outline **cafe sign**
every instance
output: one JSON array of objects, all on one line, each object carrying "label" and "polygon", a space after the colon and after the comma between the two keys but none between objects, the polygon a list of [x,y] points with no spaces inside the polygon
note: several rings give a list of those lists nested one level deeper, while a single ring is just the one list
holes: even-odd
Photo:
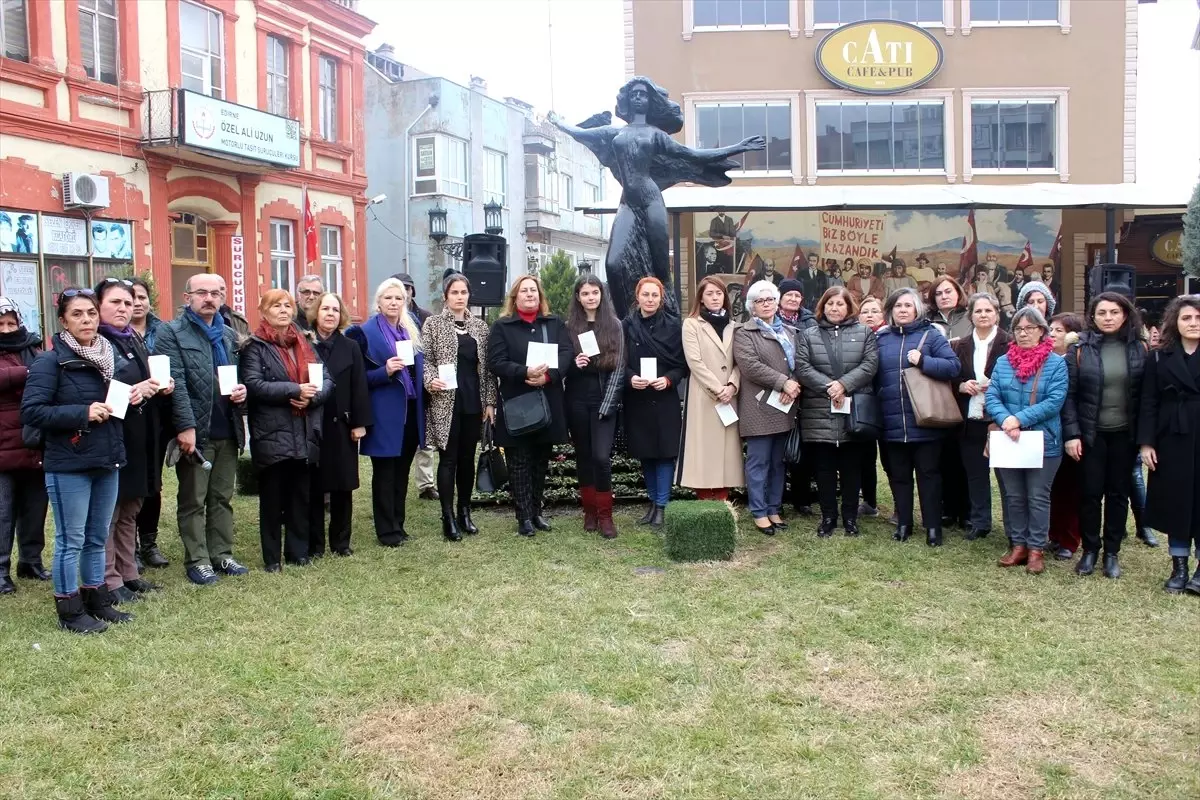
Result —
[{"label": "cafe sign", "polygon": [[1182,267],[1183,261],[1182,242],[1183,228],[1173,228],[1156,235],[1150,244],[1150,252],[1153,259],[1162,264],[1174,267]]},{"label": "cafe sign", "polygon": [[816,49],[816,63],[819,70],[828,80],[836,85],[858,93],[883,95],[898,93],[921,86],[935,76],[942,66],[943,52],[940,44],[934,36],[924,29],[908,23],[886,20],[868,20],[838,27],[822,40]]}]

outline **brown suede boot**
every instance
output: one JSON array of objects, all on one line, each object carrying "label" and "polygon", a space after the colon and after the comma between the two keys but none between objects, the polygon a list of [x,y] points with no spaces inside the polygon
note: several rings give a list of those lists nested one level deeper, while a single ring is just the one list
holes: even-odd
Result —
[{"label": "brown suede boot", "polygon": [[[1024,545],[1014,545],[1005,556],[1000,559],[998,563],[1000,567],[1012,567],[1024,564],[1028,561],[1029,552]],[[1039,556],[1041,555],[1039,550]]]},{"label": "brown suede boot", "polygon": [[597,492],[593,486],[582,486],[580,490],[584,512],[584,531],[594,532],[598,530],[597,499]]},{"label": "brown suede boot", "polygon": [[1026,572],[1030,574],[1040,574],[1044,571],[1045,567],[1043,559],[1043,551],[1036,549],[1029,549],[1028,554]]},{"label": "brown suede boot", "polygon": [[596,492],[595,494],[595,505],[597,512],[599,529],[603,538],[610,539],[616,538],[618,534],[612,515],[613,505],[613,492]]}]

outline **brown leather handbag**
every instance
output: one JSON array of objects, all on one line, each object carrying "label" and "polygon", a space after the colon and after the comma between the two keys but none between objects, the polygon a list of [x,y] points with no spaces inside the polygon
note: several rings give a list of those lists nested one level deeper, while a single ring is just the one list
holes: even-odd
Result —
[{"label": "brown leather handbag", "polygon": [[[901,373],[902,383],[908,395],[916,423],[920,427],[933,428],[952,428],[962,424],[963,420],[960,408],[950,383],[932,378],[924,374],[917,365],[903,369]],[[929,334],[928,330],[922,337],[916,349],[924,356],[922,348]]]}]

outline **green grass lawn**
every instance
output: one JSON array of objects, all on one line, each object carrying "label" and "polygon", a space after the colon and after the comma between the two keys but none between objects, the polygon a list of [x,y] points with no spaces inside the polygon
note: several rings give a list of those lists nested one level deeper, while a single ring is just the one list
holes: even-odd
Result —
[{"label": "green grass lawn", "polygon": [[374,544],[368,492],[357,493],[354,556],[269,575],[261,571],[255,498],[237,499],[238,556],[254,568],[252,575],[200,589],[184,580],[170,477],[162,543],[173,565],[151,575],[165,591],[131,607],[138,619],[95,638],[58,632],[49,590],[21,580],[19,594],[0,601],[0,796],[39,798],[177,797],[624,798],[1200,798],[1200,597],[1164,595],[1167,555],[1131,540],[1123,554],[1125,577],[1079,579],[1059,561],[1038,578],[994,566],[1005,545],[1001,533],[969,544],[955,531],[942,549],[891,541],[885,522],[867,522],[863,538],[816,540],[810,519],[769,540],[744,517],[733,562],[682,566],[667,561],[659,538],[634,524],[635,508],[620,513],[621,537],[609,542],[583,532],[577,508],[557,512],[552,533],[520,539],[510,513],[480,512],[481,535],[455,545],[441,540],[436,503],[410,502],[410,544],[392,551]]}]

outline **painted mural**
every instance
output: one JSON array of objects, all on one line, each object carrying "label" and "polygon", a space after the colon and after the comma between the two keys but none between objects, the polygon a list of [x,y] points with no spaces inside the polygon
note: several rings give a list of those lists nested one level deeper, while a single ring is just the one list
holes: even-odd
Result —
[{"label": "painted mural", "polygon": [[1003,305],[1011,305],[1024,281],[1038,279],[1049,283],[1056,296],[1060,291],[1058,275],[1061,243],[1061,210],[1053,209],[980,210],[946,209],[929,211],[830,211],[695,213],[695,280],[708,275],[724,276],[740,316],[745,313],[740,300],[741,291],[755,280],[768,279],[778,283],[788,276],[799,278],[805,287],[805,305],[812,309],[826,287],[845,284],[858,297],[869,295],[881,297],[903,286],[925,289],[941,273],[957,278],[967,291],[989,291],[998,295]]}]

